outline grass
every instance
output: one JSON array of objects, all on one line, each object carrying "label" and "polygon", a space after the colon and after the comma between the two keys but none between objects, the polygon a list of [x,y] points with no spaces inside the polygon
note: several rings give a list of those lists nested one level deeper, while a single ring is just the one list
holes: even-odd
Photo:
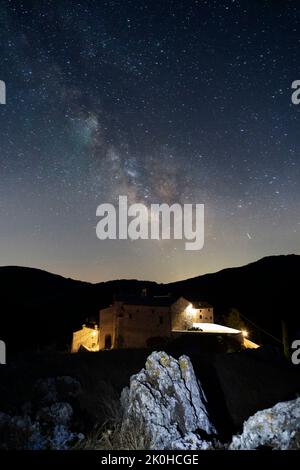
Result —
[{"label": "grass", "polygon": [[154,443],[152,440],[147,434],[141,420],[137,420],[136,422],[131,422],[130,425],[124,428],[121,423],[116,423],[113,425],[108,425],[101,428],[95,428],[77,448],[81,450],[148,450],[154,447]]},{"label": "grass", "polygon": [[[29,353],[10,357],[7,366],[0,367],[0,410],[15,415],[21,414],[24,403],[32,401],[34,384],[37,379],[67,375],[75,378],[81,383],[82,393],[74,402],[70,402],[74,410],[76,431],[84,433],[87,437],[81,445],[85,448],[114,449],[148,449],[151,444],[142,422],[138,420],[132,428],[125,429],[121,427],[122,415],[119,399],[122,389],[129,385],[130,377],[142,369],[149,354],[150,350],[121,350],[93,353],[80,353],[76,354],[51,352],[43,353]],[[191,356],[195,371],[201,382],[208,400],[209,410],[218,430],[224,434],[226,440],[234,433],[239,432],[245,419],[260,409],[271,407],[278,402],[295,398],[296,394],[300,392],[300,369],[273,355],[264,354],[263,349],[230,354],[216,353],[202,353]],[[299,435],[294,441],[299,445]]]},{"label": "grass", "polygon": [[146,450],[152,448],[154,443],[150,437],[146,433],[143,419],[139,418],[130,421],[124,425],[123,420],[123,414],[120,399],[114,394],[110,395],[108,394],[101,397],[100,407],[106,419],[101,426],[95,426],[93,430],[87,435],[85,439],[76,446],[75,449],[86,450]]}]

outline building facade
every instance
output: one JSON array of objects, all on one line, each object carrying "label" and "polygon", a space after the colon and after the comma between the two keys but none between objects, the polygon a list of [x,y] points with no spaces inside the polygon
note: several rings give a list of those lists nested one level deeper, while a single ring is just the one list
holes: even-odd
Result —
[{"label": "building facade", "polygon": [[184,331],[189,330],[193,328],[199,324],[199,329],[201,329],[201,324],[209,323],[213,323],[214,321],[213,307],[206,302],[198,301],[191,301],[183,297],[181,297],[172,304],[170,309],[171,319],[171,327],[172,331]]},{"label": "building facade", "polygon": [[171,337],[172,333],[191,330],[195,325],[213,323],[213,307],[205,302],[191,302],[183,296],[176,300],[168,296],[154,296],[150,297],[143,295],[139,297],[122,298],[117,299],[108,307],[100,310],[99,317],[99,327],[83,325],[82,329],[73,333],[72,352],[77,352],[80,348],[89,351],[95,351],[108,349],[131,348],[142,348],[149,347],[151,343],[167,341]]},{"label": "building facade", "polygon": [[73,333],[73,337],[72,341],[71,352],[77,352],[82,349],[88,351],[99,351],[99,337],[100,339],[98,324],[89,325],[83,324],[81,329]]},{"label": "building facade", "polygon": [[150,299],[146,298],[139,298],[141,299],[121,300],[116,301],[106,309],[100,310],[100,318],[99,322],[100,332],[100,349],[123,348],[142,348],[147,347],[150,340],[157,338],[169,338],[171,333],[170,300],[165,298],[154,298]]},{"label": "building facade", "polygon": [[72,352],[77,352],[81,350],[93,351],[128,348],[150,348],[156,345],[162,346],[170,339],[186,334],[197,333],[208,335],[234,335],[247,349],[260,346],[242,337],[245,332],[214,323],[214,311],[212,306],[206,302],[191,300],[181,296],[177,300],[169,296],[154,296],[150,297],[144,294],[139,297],[116,298],[113,303],[99,312],[99,324],[83,325],[82,329],[73,333]]}]

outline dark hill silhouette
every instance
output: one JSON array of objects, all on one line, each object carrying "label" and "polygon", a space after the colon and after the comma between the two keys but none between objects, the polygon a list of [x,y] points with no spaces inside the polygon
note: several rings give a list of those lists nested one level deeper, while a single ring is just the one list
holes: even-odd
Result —
[{"label": "dark hill silhouette", "polygon": [[36,349],[40,347],[51,346],[65,349],[70,343],[72,331],[78,329],[86,319],[98,318],[99,308],[107,306],[113,299],[114,295],[124,292],[131,294],[135,294],[145,287],[150,288],[157,285],[156,283],[131,280],[119,280],[93,284],[79,281],[64,277],[34,268],[8,266],[0,268],[1,302],[1,316],[0,339],[7,341],[8,350]]},{"label": "dark hill silhouette", "polygon": [[[93,284],[67,278],[34,268],[8,266],[0,268],[1,302],[1,320],[0,339],[7,340],[8,350],[34,349],[38,347],[44,348],[47,344],[64,349],[70,342],[72,331],[78,328],[87,319],[97,318],[99,309],[111,303],[115,295],[123,293],[137,295],[146,287],[150,293],[162,294],[171,293],[175,296],[184,295],[191,299],[196,298],[209,301],[215,308],[216,320],[222,321],[222,316],[232,308],[237,308],[244,316],[276,336],[280,336],[280,319],[286,319],[294,329],[299,326],[299,315],[297,281],[300,269],[300,256],[296,255],[268,257],[242,267],[225,269],[221,271],[169,284],[158,284],[154,282],[133,280],[117,280]],[[257,329],[249,323],[251,333],[256,333]]]},{"label": "dark hill silhouette", "polygon": [[174,283],[167,285],[170,290],[192,298],[202,297],[214,306],[219,317],[225,312],[233,308],[238,309],[243,315],[268,331],[272,332],[275,336],[280,338],[281,332],[281,319],[286,320],[295,328],[299,327],[300,319],[298,301],[298,290],[300,267],[300,255],[295,255],[276,256],[266,257],[245,266],[226,269],[221,271]]}]

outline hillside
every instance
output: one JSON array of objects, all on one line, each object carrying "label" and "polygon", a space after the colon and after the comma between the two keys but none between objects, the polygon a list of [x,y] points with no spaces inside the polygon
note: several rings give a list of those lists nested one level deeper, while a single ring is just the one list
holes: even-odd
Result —
[{"label": "hillside", "polygon": [[118,280],[94,284],[74,280],[33,268],[15,267],[0,267],[1,299],[1,339],[6,340],[11,349],[28,349],[53,345],[63,348],[70,342],[72,331],[77,328],[88,318],[97,318],[99,309],[109,304],[115,294],[124,292],[133,294],[138,293],[146,286],[151,293],[171,293],[175,296],[184,295],[191,298],[198,298],[209,301],[215,307],[216,317],[220,320],[223,314],[234,307],[239,309],[242,314],[280,338],[280,321],[285,318],[295,327],[299,327],[296,278],[300,270],[300,256],[296,255],[268,257],[242,267],[225,269],[219,272],[164,285],[146,281],[128,280]]},{"label": "hillside", "polygon": [[216,313],[220,315],[230,308],[236,308],[245,316],[267,330],[280,337],[281,331],[281,319],[287,320],[294,327],[300,327],[300,320],[297,291],[300,266],[300,255],[278,256],[266,257],[242,267],[232,268],[167,285],[171,291],[192,297],[200,296],[211,303],[216,308]]}]

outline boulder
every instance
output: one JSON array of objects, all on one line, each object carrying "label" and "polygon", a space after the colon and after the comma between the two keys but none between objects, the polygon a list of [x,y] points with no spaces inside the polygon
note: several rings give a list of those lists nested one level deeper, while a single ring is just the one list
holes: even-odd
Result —
[{"label": "boulder", "polygon": [[65,400],[74,400],[81,392],[81,386],[79,382],[71,377],[65,376],[38,379],[33,388],[34,396],[33,402],[26,402],[21,405],[22,414],[14,416],[0,412],[0,446],[0,450],[20,449],[21,450],[37,450],[48,449],[63,450],[68,449],[80,441],[84,438],[83,433],[72,432],[74,417],[74,411],[72,405]]},{"label": "boulder", "polygon": [[300,398],[297,399],[285,402],[280,402],[270,408],[257,412],[246,421],[243,426],[243,432],[239,435],[234,436],[229,447],[232,450],[250,450],[267,447],[274,449],[281,450],[300,449]]},{"label": "boulder", "polygon": [[150,449],[204,449],[211,448],[215,433],[215,429],[209,418],[206,406],[206,399],[200,383],[196,377],[190,359],[186,356],[181,356],[178,361],[164,352],[153,352],[148,358],[144,369],[130,378],[130,387],[123,390],[121,396],[121,401],[123,412],[122,433],[129,433],[133,429],[142,429],[150,444]]},{"label": "boulder", "polygon": [[82,393],[81,385],[77,380],[72,377],[68,376],[61,376],[57,377],[44,378],[37,380],[34,386],[34,394],[36,399],[41,403],[47,405],[54,403],[57,401],[63,401],[68,399],[71,397],[76,397]]},{"label": "boulder", "polygon": [[73,409],[69,403],[61,402],[57,402],[50,406],[42,408],[37,414],[38,420],[56,425],[69,425],[73,414]]}]

